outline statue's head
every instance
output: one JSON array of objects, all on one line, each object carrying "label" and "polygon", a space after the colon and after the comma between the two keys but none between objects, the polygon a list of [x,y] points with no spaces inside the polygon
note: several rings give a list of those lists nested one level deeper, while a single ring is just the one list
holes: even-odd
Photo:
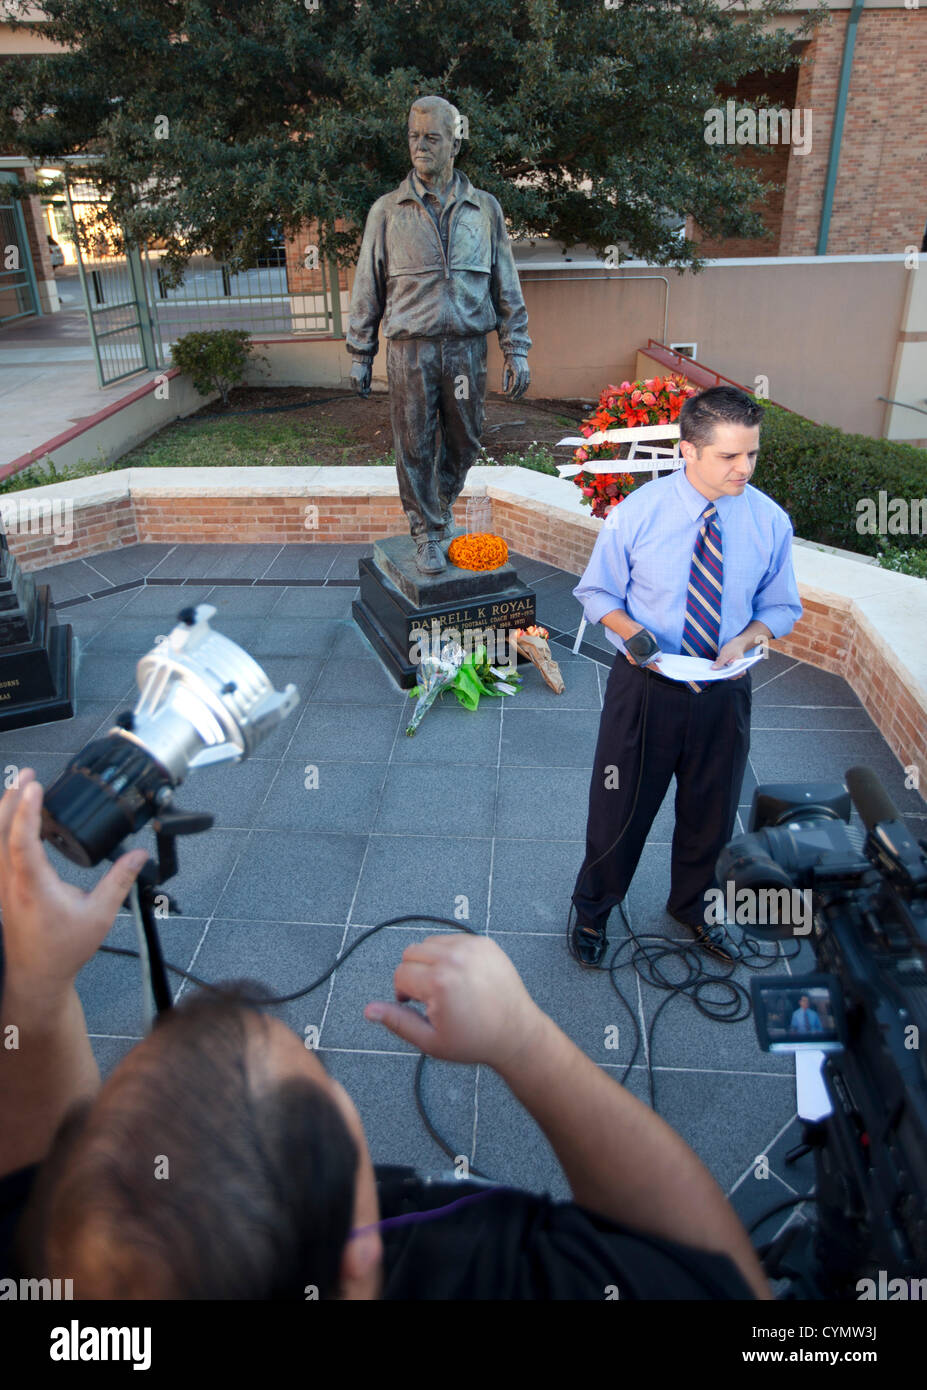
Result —
[{"label": "statue's head", "polygon": [[426,184],[442,180],[447,172],[453,168],[453,161],[461,146],[459,111],[451,103],[438,96],[429,95],[418,98],[411,107],[408,125],[409,148],[413,166],[420,179]]}]

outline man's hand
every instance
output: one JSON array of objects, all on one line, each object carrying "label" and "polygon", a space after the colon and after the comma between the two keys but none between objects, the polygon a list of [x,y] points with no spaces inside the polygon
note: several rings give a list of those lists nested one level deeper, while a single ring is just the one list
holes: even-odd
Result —
[{"label": "man's hand", "polygon": [[357,394],[363,398],[369,397],[372,378],[372,368],[371,364],[355,360],[351,370],[350,377],[352,383]]},{"label": "man's hand", "polygon": [[[629,636],[633,637],[638,632],[646,632],[655,643],[656,637],[647,629],[639,625]],[[647,663],[644,669],[648,669],[659,673],[659,661],[655,660]],[[624,654],[628,662],[633,665],[638,666],[640,665],[626,650]]]},{"label": "man's hand", "polygon": [[505,363],[502,382],[502,391],[513,401],[519,399],[527,389],[530,383],[530,372],[526,356],[510,354],[505,356]]},{"label": "man's hand", "polygon": [[[732,639],[721,648],[716,659],[712,664],[712,669],[718,669],[740,659],[749,651],[761,644],[763,640],[762,636],[748,629]],[[741,679],[745,672],[741,672],[726,679]]]},{"label": "man's hand", "polygon": [[122,855],[89,893],[63,882],[49,860],[40,837],[42,790],[33,770],[25,767],[20,773],[17,787],[8,789],[0,801],[0,909],[2,913],[6,982],[20,996],[31,995],[37,1002],[52,1001],[65,995],[84,964],[92,957],[108,933],[121,906],[149,854],[141,849]]},{"label": "man's hand", "polygon": [[[546,1018],[530,996],[512,962],[498,945],[483,936],[463,935],[434,935],[406,948],[393,979],[398,1003],[370,1003],[363,1012],[369,1021],[380,1021],[393,1033],[435,1058],[466,1063],[484,1063],[498,1070],[529,1045]],[[405,1004],[415,1000],[425,1005],[427,1018]]]}]

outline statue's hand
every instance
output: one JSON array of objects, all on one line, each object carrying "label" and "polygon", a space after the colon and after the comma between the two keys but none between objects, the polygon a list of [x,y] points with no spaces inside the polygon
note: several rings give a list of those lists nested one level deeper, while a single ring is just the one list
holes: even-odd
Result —
[{"label": "statue's hand", "polygon": [[505,357],[505,366],[503,374],[502,391],[513,401],[518,399],[524,394],[530,383],[530,372],[526,357],[519,355],[510,355]]},{"label": "statue's hand", "polygon": [[370,394],[372,375],[372,364],[355,361],[350,374],[350,378],[357,394],[366,399]]}]

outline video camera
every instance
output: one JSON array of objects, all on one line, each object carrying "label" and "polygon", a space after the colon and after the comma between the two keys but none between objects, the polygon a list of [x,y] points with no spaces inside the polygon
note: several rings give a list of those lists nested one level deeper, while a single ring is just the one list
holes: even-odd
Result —
[{"label": "video camera", "polygon": [[[832,1109],[824,1120],[804,1124],[804,1145],[789,1157],[812,1151],[815,1159],[817,1218],[812,1227],[790,1224],[765,1255],[768,1277],[789,1279],[792,1297],[858,1298],[862,1279],[913,1279],[927,1275],[927,842],[915,841],[873,771],[857,766],[846,772],[846,787],[827,783],[762,785],[754,793],[748,833],[732,840],[722,851],[715,870],[719,885],[753,895],[811,890],[814,922],[808,938],[819,970],[811,975],[756,978],[751,984],[760,1046],[771,1051],[817,1049],[825,1053],[822,1074]],[[781,918],[747,928],[749,935],[769,939],[792,935],[791,923]],[[851,800],[866,828],[865,837],[850,825]]]}]

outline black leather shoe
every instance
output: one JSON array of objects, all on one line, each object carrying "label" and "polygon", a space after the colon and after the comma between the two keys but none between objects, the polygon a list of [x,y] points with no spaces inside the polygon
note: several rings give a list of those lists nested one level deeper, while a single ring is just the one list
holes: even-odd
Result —
[{"label": "black leather shoe", "polygon": [[568,945],[571,955],[578,963],[590,967],[599,967],[605,955],[608,943],[605,930],[579,918],[568,933]]},{"label": "black leather shoe", "polygon": [[666,909],[667,913],[673,920],[693,934],[697,943],[703,948],[718,959],[729,964],[734,963],[735,957],[731,949],[727,946],[724,929],[718,926],[712,930],[707,929],[703,924],[690,922],[679,917],[675,914]]},{"label": "black leather shoe", "polygon": [[435,574],[443,572],[446,568],[446,561],[438,542],[434,539],[429,537],[419,542],[417,548],[416,566],[422,574]]}]

